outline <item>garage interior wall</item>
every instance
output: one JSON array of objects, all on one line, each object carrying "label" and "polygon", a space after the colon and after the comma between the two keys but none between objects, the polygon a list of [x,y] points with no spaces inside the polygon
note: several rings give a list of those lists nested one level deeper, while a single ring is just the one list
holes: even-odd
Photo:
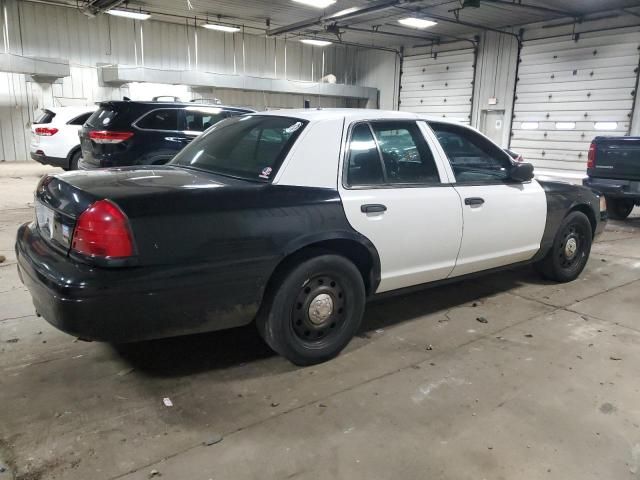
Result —
[{"label": "garage interior wall", "polygon": [[271,38],[240,32],[234,34],[210,31],[187,23],[181,24],[149,20],[144,22],[104,15],[88,18],[76,9],[25,2],[9,1],[4,3],[3,45],[4,52],[19,56],[43,57],[68,60],[70,67],[70,76],[49,83],[35,80],[28,75],[13,73],[0,73],[0,160],[23,161],[28,159],[29,128],[35,112],[42,107],[91,104],[103,100],[115,100],[127,96],[135,100],[148,100],[157,95],[179,96],[183,101],[199,98],[219,98],[224,104],[251,107],[259,110],[274,108],[301,108],[307,99],[312,106],[335,107],[375,107],[379,105],[365,105],[363,100],[326,96],[261,92],[161,84],[126,84],[122,86],[107,86],[99,84],[97,64],[123,64],[170,70],[197,69],[201,71],[293,80],[316,81],[329,74],[335,75],[338,83],[381,88],[380,100],[383,107],[393,108],[395,102],[397,61],[395,53],[338,45],[322,48],[305,45],[295,39]]}]

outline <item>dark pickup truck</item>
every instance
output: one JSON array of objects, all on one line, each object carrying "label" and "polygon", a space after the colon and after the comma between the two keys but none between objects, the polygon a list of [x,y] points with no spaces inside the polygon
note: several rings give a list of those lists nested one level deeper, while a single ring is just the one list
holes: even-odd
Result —
[{"label": "dark pickup truck", "polygon": [[640,137],[604,137],[598,136],[592,142],[588,153],[587,172],[588,177],[584,179],[583,184],[604,194],[607,202],[607,211],[609,218],[621,220],[628,217],[635,205],[640,205]]}]

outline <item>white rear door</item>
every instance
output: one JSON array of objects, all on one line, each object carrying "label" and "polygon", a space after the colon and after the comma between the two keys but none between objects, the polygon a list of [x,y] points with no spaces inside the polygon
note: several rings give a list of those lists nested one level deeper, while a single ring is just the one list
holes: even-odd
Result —
[{"label": "white rear door", "polygon": [[442,154],[448,159],[455,182],[455,188],[462,200],[463,218],[463,238],[456,265],[451,276],[457,276],[507,265],[531,259],[539,249],[546,222],[547,208],[545,192],[535,180],[523,183],[511,181],[508,177],[512,161],[505,152],[480,133],[460,125],[428,122],[440,144]]},{"label": "white rear door", "polygon": [[350,126],[339,189],[347,218],[353,228],[368,238],[378,250],[381,263],[381,282],[378,293],[446,278],[453,270],[460,245],[462,233],[462,209],[459,195],[450,184],[441,157],[432,153],[435,142],[424,137],[426,127],[413,120],[359,122]]}]

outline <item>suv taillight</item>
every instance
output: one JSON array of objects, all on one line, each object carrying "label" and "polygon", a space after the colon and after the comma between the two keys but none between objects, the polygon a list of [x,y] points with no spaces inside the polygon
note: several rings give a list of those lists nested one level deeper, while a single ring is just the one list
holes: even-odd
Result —
[{"label": "suv taillight", "polygon": [[133,256],[134,251],[133,240],[127,217],[115,204],[108,200],[99,200],[88,207],[78,218],[72,238],[72,249],[81,254],[92,257],[111,258],[120,258]]},{"label": "suv taillight", "polygon": [[587,169],[592,169],[595,167],[596,155],[596,145],[593,141],[590,145],[588,153]]},{"label": "suv taillight", "polygon": [[90,131],[88,135],[91,140],[97,143],[108,144],[115,144],[120,143],[130,138],[135,134],[132,132],[112,131],[103,130],[99,131]]},{"label": "suv taillight", "polygon": [[51,136],[55,135],[58,131],[58,129],[57,128],[45,127],[39,127],[35,128],[35,134],[39,136]]}]

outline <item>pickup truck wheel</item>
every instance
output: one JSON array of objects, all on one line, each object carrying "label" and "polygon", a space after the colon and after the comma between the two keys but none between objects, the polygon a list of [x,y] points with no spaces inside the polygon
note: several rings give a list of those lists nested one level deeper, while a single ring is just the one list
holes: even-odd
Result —
[{"label": "pickup truck wheel", "polygon": [[628,199],[614,198],[606,197],[607,207],[607,213],[609,218],[616,220],[622,220],[626,219],[634,208],[634,201]]},{"label": "pickup truck wheel", "polygon": [[562,223],[556,235],[553,245],[548,253],[537,265],[538,269],[546,278],[560,282],[569,282],[578,277],[586,265],[590,252],[592,241],[592,231],[590,222],[584,213],[575,211],[569,214]]},{"label": "pickup truck wheel", "polygon": [[362,276],[354,264],[342,256],[330,254],[326,254],[305,261],[290,269],[269,299],[258,317],[258,328],[266,343],[275,351],[297,365],[310,365],[326,361],[336,356],[350,341],[359,328],[364,310],[365,300],[365,290]]}]

